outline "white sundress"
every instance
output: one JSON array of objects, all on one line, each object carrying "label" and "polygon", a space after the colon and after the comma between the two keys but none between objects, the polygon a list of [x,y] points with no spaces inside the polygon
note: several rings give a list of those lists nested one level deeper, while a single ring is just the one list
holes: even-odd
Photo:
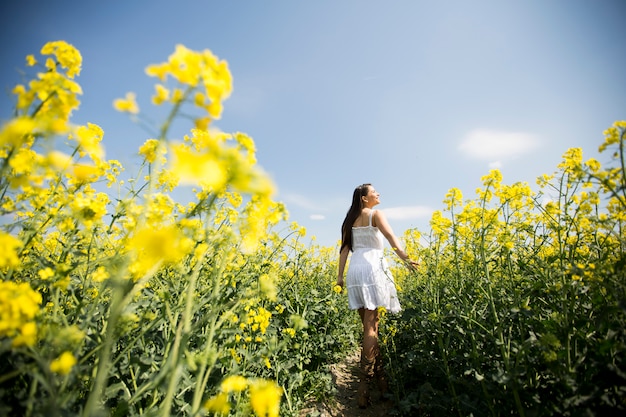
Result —
[{"label": "white sundress", "polygon": [[394,281],[384,255],[384,237],[377,227],[372,226],[372,217],[374,210],[370,211],[368,226],[352,228],[352,253],[346,277],[346,284],[348,291],[349,309],[358,309],[362,307],[368,310],[374,310],[381,306],[391,313],[398,313],[401,309]]}]

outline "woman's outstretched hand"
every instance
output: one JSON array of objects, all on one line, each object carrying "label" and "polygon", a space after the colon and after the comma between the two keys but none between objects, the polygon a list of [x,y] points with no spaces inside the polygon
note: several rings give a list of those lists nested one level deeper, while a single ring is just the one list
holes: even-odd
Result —
[{"label": "woman's outstretched hand", "polygon": [[407,258],[403,261],[406,266],[412,271],[414,272],[417,271],[417,267],[419,266],[419,263],[416,261],[411,260]]}]

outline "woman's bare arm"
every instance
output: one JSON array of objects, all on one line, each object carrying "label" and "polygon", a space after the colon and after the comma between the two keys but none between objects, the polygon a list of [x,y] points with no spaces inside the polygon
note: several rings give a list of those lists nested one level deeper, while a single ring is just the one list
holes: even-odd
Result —
[{"label": "woman's bare arm", "polygon": [[417,266],[417,262],[411,261],[405,251],[401,247],[400,241],[395,235],[383,212],[379,210],[376,210],[373,216],[375,226],[378,228],[389,243],[394,251],[401,260],[404,261],[413,266]]},{"label": "woman's bare arm", "polygon": [[344,277],[343,279],[345,267],[349,253],[349,248],[345,245],[341,250],[340,252],[338,272],[337,281],[337,285],[341,286],[343,289],[344,283]]}]

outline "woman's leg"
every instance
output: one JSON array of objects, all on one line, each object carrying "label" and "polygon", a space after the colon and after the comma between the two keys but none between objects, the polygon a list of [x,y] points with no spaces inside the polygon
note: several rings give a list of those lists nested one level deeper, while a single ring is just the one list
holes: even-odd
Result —
[{"label": "woman's leg", "polygon": [[363,356],[367,358],[374,358],[378,351],[378,335],[379,319],[378,310],[368,310],[361,308],[359,311],[363,326],[363,339],[362,344],[363,352]]},{"label": "woman's leg", "polygon": [[375,371],[376,356],[378,351],[378,325],[379,319],[377,310],[368,310],[361,308],[359,311],[363,326],[363,337],[360,368],[361,368],[361,379],[358,392],[357,399],[359,407],[364,408],[368,406],[369,402],[369,381],[374,377]]}]

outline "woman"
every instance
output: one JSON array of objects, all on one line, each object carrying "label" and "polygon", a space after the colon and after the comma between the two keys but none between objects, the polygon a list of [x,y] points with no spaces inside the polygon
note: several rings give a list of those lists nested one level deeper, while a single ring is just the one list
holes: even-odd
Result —
[{"label": "woman", "polygon": [[363,184],[354,190],[351,206],[342,225],[342,233],[337,284],[343,288],[344,284],[344,272],[349,253],[353,252],[346,277],[349,305],[350,309],[358,309],[363,326],[363,336],[360,367],[362,375],[357,397],[359,407],[364,408],[369,404],[369,381],[377,376],[382,394],[387,388],[378,342],[379,307],[383,307],[392,314],[401,311],[394,282],[383,254],[384,245],[383,236],[388,241],[396,254],[412,269],[416,265],[400,247],[399,240],[394,234],[383,213],[372,208],[380,203],[380,194],[369,184]]}]

